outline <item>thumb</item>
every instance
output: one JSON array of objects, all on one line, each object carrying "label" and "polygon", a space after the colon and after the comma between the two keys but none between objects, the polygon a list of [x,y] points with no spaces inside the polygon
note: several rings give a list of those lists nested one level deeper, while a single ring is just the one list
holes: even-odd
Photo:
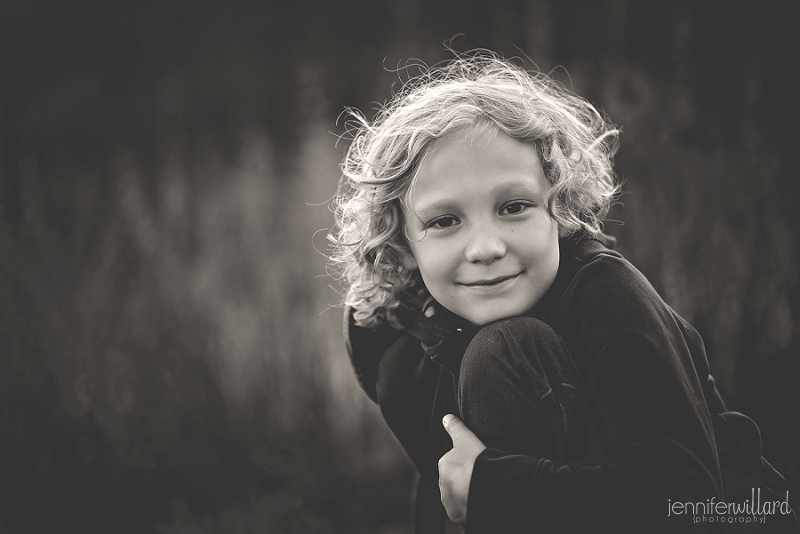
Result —
[{"label": "thumb", "polygon": [[460,442],[467,440],[474,435],[459,418],[451,414],[448,414],[443,417],[443,426],[453,441],[453,443]]}]

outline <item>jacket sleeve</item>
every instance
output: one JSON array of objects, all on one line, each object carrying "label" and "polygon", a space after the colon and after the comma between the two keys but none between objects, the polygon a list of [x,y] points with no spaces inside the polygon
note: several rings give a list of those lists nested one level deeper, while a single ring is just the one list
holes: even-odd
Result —
[{"label": "jacket sleeve", "polygon": [[372,401],[378,403],[376,388],[379,367],[382,355],[400,336],[399,332],[386,325],[377,330],[372,330],[356,326],[353,319],[353,309],[348,307],[344,311],[344,317],[343,332],[346,349],[359,384]]},{"label": "jacket sleeve", "polygon": [[602,530],[602,525],[614,532],[653,531],[654,527],[665,528],[684,518],[668,518],[668,499],[699,501],[722,496],[722,486],[712,423],[706,401],[708,365],[701,345],[693,351],[687,343],[685,325],[660,298],[641,273],[621,258],[607,257],[582,270],[573,290],[574,345],[589,367],[589,387],[605,423],[604,430],[612,445],[607,456],[589,465],[557,465],[550,459],[508,454],[488,448],[475,461],[467,510],[467,532],[531,531],[534,526],[557,532],[583,529]]},{"label": "jacket sleeve", "polygon": [[[377,330],[372,330],[359,327],[354,324],[351,310],[346,310],[344,320],[345,343],[351,362],[360,385],[371,399],[378,404],[384,419],[422,476],[435,486],[438,480],[437,461],[447,450],[448,444],[440,440],[431,439],[431,411],[436,402],[440,369],[423,351],[418,340],[387,325]],[[439,433],[445,432],[437,426]]]}]

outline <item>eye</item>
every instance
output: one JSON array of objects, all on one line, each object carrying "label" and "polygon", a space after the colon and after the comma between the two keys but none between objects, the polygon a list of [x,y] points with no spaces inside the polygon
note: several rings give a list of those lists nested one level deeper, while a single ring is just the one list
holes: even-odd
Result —
[{"label": "eye", "polygon": [[500,213],[503,214],[513,215],[521,213],[526,210],[535,206],[533,203],[526,201],[516,200],[510,202],[506,204],[501,208]]},{"label": "eye", "polygon": [[446,229],[456,225],[459,221],[455,216],[446,215],[435,219],[429,222],[426,226],[426,228]]}]

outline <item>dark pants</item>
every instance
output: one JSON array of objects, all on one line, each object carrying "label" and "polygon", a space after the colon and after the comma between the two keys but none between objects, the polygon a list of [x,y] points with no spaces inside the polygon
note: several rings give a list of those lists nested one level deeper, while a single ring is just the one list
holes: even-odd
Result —
[{"label": "dark pants", "polygon": [[[471,342],[463,357],[459,373],[457,400],[463,421],[489,448],[551,460],[557,466],[568,465],[573,468],[614,463],[607,434],[611,425],[603,421],[601,405],[595,392],[586,363],[573,355],[564,341],[549,325],[530,317],[513,317],[484,326]],[[518,524],[514,512],[530,507],[523,494],[513,491],[513,503],[505,500],[492,504],[491,508],[505,511],[496,516],[508,523],[472,525],[470,532],[660,532],[619,524],[621,517],[613,508],[617,503],[604,501],[612,496],[603,490],[597,495],[551,502],[547,518],[538,516],[532,524]],[[628,510],[621,510],[626,521],[636,523]]]},{"label": "dark pants", "polygon": [[548,458],[561,465],[586,460],[606,450],[597,428],[598,411],[589,387],[584,364],[575,360],[561,337],[547,323],[528,317],[515,317],[489,324],[479,331],[466,350],[460,368],[457,398],[461,416],[468,427],[489,447],[512,453]]},{"label": "dark pants", "polygon": [[[489,447],[513,454],[521,454],[552,460],[556,466],[568,465],[574,469],[584,466],[607,466],[617,463],[612,442],[615,432],[594,386],[588,364],[572,354],[565,342],[549,325],[530,317],[513,317],[483,327],[471,342],[462,359],[459,375],[457,399],[462,418],[468,427]],[[667,499],[647,478],[633,484],[629,475],[613,470],[607,473],[607,484],[593,489],[590,483],[584,486],[587,493],[575,494],[575,500],[551,502],[549,520],[539,516],[530,524],[515,524],[513,509],[496,516],[508,519],[508,524],[483,525],[470,532],[582,532],[639,533],[684,532],[690,525],[666,520]],[[515,502],[498,502],[493,508],[525,509],[528,504],[521,495]]]}]

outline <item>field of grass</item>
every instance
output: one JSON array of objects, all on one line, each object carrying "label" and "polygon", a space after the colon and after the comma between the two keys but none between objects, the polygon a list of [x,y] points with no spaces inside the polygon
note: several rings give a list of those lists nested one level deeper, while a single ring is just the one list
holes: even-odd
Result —
[{"label": "field of grass", "polygon": [[[503,2],[468,13],[399,0],[382,7],[354,1],[341,8],[216,3],[81,2],[69,8],[42,1],[2,19],[7,48],[27,46],[42,63],[14,63],[3,94],[0,196],[0,532],[131,532],[186,533],[410,533],[413,468],[353,376],[343,345],[336,282],[325,275],[325,234],[333,221],[325,203],[334,193],[346,142],[338,115],[348,105],[370,114],[400,80],[393,66],[415,56],[432,64],[449,56],[440,43],[463,30],[459,50],[481,46],[518,56],[520,47],[545,70],[563,64],[553,75],[602,108],[624,129],[616,165],[626,191],[606,226],[625,255],[644,272],[666,300],[702,332],[717,382],[730,407],[752,415],[761,427],[766,456],[788,477],[793,498],[800,494],[800,305],[797,159],[780,99],[787,94],[776,71],[786,48],[767,49],[769,28],[736,12],[725,31],[709,42],[708,13],[676,4],[651,14],[633,2],[565,3]],[[761,39],[741,40],[734,28],[754,24]],[[84,21],[90,11],[105,21],[101,29]]]}]

